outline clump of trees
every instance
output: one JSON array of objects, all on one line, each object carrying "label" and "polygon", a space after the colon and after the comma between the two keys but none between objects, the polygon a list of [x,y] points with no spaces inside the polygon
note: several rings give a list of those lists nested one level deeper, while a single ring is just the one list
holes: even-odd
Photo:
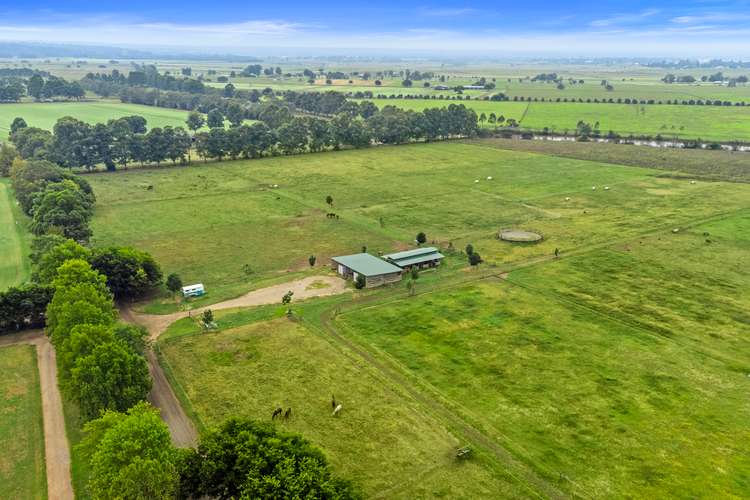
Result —
[{"label": "clump of trees", "polygon": [[89,183],[79,177],[67,172],[46,160],[23,160],[17,157],[13,162],[10,171],[11,180],[16,196],[23,211],[32,218],[30,229],[36,235],[55,233],[82,242],[88,241],[91,231],[88,224],[93,212],[95,198]]},{"label": "clump of trees", "polygon": [[0,332],[20,330],[26,328],[36,328],[44,325],[46,308],[52,297],[53,290],[51,286],[31,283],[18,287],[12,287],[5,291],[0,293]]},{"label": "clump of trees", "polygon": [[350,499],[360,498],[360,494],[351,483],[334,475],[326,458],[321,451],[299,435],[277,431],[272,424],[259,422],[244,418],[231,418],[219,427],[205,434],[198,447],[187,451],[180,477],[179,498],[315,498]]},{"label": "clump of trees", "polygon": [[142,498],[167,500],[175,498],[179,485],[180,452],[172,445],[167,426],[161,419],[157,410],[143,401],[124,412],[108,410],[97,419],[87,423],[84,428],[85,438],[78,447],[88,459],[90,467],[89,492],[95,498]]},{"label": "clump of trees", "polygon": [[29,71],[4,71],[0,76],[0,102],[19,102],[26,94],[38,101],[48,99],[62,98],[79,100],[85,96],[85,91],[79,82],[69,82],[62,78],[56,77],[44,72]]}]

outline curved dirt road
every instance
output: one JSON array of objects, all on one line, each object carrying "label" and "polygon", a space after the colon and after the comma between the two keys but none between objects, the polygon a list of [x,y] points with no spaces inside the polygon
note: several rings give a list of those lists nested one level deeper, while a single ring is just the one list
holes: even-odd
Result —
[{"label": "curved dirt road", "polygon": [[346,282],[341,278],[330,276],[312,276],[294,281],[271,286],[255,290],[237,298],[191,310],[190,312],[184,311],[163,315],[156,315],[140,313],[129,309],[122,312],[123,316],[130,321],[146,327],[149,332],[151,340],[155,340],[174,322],[190,315],[198,315],[207,309],[218,310],[265,305],[280,303],[283,295],[289,291],[293,291],[293,302],[309,298],[336,295],[346,291]]},{"label": "curved dirt road", "polygon": [[[341,278],[329,276],[313,276],[291,282],[275,285],[252,291],[240,297],[190,311],[183,311],[165,315],[153,315],[136,312],[130,309],[124,309],[120,311],[122,319],[144,326],[148,330],[150,339],[154,342],[173,323],[192,314],[198,315],[207,309],[218,310],[265,305],[280,303],[283,295],[289,291],[294,292],[293,301],[303,300],[309,298],[335,295],[346,292],[346,282]],[[191,420],[185,413],[153,351],[149,350],[146,354],[149,368],[153,381],[152,389],[149,395],[149,401],[160,410],[162,418],[169,427],[174,444],[179,447],[191,447],[197,444],[198,434]]]},{"label": "curved dirt road", "polygon": [[21,344],[35,345],[37,352],[37,360],[39,372],[43,421],[48,499],[72,500],[74,497],[70,473],[70,454],[69,445],[66,434],[65,420],[62,408],[62,401],[57,382],[57,371],[55,351],[48,338],[41,329],[14,334],[0,336],[0,347]]}]

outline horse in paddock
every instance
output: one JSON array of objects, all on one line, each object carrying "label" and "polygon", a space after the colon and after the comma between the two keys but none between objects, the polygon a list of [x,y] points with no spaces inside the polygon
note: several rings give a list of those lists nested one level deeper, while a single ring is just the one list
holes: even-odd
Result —
[{"label": "horse in paddock", "polygon": [[292,415],[292,409],[290,408],[288,408],[284,413],[283,417],[285,421],[286,420],[290,419]]},{"label": "horse in paddock", "polygon": [[272,415],[272,420],[273,420],[278,416],[279,418],[282,414],[283,410],[281,407],[279,407],[275,409]]}]

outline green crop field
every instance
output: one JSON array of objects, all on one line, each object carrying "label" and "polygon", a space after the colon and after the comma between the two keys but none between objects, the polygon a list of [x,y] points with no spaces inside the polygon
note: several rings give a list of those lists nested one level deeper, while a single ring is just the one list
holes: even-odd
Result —
[{"label": "green crop field", "polygon": [[[750,275],[745,262],[750,246],[750,184],[742,182],[748,172],[730,153],[694,151],[639,155],[635,146],[570,145],[531,152],[504,149],[503,140],[476,140],[375,148],[87,176],[99,197],[93,224],[96,245],[127,244],[152,252],[167,272],[179,271],[185,281],[203,281],[210,292],[204,303],[239,294],[267,280],[288,279],[309,269],[306,256],[317,255],[320,267],[334,254],[409,248],[419,230],[449,255],[441,271],[420,275],[413,298],[401,286],[296,305],[299,321],[289,321],[274,307],[218,314],[219,332],[204,335],[190,318],[173,325],[160,344],[165,367],[183,402],[200,426],[213,425],[233,412],[266,419],[275,406],[293,406],[297,418],[284,425],[309,437],[324,449],[335,466],[368,491],[396,496],[476,496],[488,490],[501,496],[528,496],[528,490],[594,497],[743,496],[748,490],[748,408],[746,402],[750,353],[747,345]],[[497,231],[508,228],[535,230],[545,237],[540,243],[520,245],[499,241]],[[479,453],[462,472],[448,455],[467,440]],[[330,420],[328,393],[352,404],[350,420]],[[470,242],[485,261],[478,269],[469,269],[461,249]],[[457,420],[478,430],[490,443],[472,440]],[[713,164],[704,173],[700,166],[707,158]]]},{"label": "green crop field", "polygon": [[0,291],[3,291],[9,287],[23,283],[29,277],[29,260],[28,260],[30,236],[27,230],[27,219],[21,212],[11,192],[10,183],[5,179],[0,179],[0,254],[2,258],[0,262]]},{"label": "green crop field", "polygon": [[47,489],[44,458],[44,435],[41,411],[41,394],[34,346],[23,345],[0,348],[0,428],[0,498],[47,499]]},{"label": "green crop field", "polygon": [[390,99],[373,99],[378,107],[393,105],[404,109],[421,110],[426,108],[446,106],[450,103],[461,103],[477,112],[488,115],[493,112],[498,116],[502,115],[507,119],[512,118],[520,122],[521,127],[537,130],[547,127],[554,132],[574,132],[579,121],[589,122],[593,127],[597,122],[603,135],[612,130],[621,135],[655,135],[660,134],[666,138],[677,137],[721,141],[750,141],[750,106],[743,107],[705,106],[574,103],[522,102],[461,101]]},{"label": "green crop field", "polygon": [[148,127],[183,126],[189,112],[185,111],[109,101],[88,101],[82,102],[0,104],[0,135],[4,136],[8,134],[11,122],[17,117],[23,117],[28,125],[45,129],[51,130],[58,119],[68,115],[89,123],[105,123],[109,120],[131,115],[139,115],[147,119]]}]

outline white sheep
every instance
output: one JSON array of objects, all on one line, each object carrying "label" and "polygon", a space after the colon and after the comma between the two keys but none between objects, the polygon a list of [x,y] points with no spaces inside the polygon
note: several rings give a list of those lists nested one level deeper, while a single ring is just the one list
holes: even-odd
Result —
[{"label": "white sheep", "polygon": [[480,182],[479,179],[474,179],[476,180],[473,182],[478,183]]},{"label": "white sheep", "polygon": [[492,176],[488,176],[487,179],[489,181],[493,180],[493,177]]},{"label": "white sheep", "polygon": [[565,201],[570,201],[570,197],[567,197],[566,196]]},{"label": "white sheep", "polygon": [[604,190],[609,190],[609,188],[610,187],[606,186],[605,185]]},{"label": "white sheep", "polygon": [[696,181],[694,180],[693,179],[690,183],[694,185],[695,183],[696,185]]},{"label": "white sheep", "polygon": [[342,409],[342,404],[338,404],[333,411],[332,416],[336,416],[339,414]]},{"label": "white sheep", "polygon": [[592,186],[592,190],[596,190],[596,186]]}]

